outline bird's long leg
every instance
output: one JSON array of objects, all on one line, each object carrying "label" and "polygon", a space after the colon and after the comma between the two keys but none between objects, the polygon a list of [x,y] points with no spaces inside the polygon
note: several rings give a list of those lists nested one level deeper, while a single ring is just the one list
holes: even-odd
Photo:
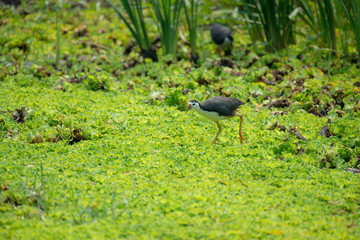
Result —
[{"label": "bird's long leg", "polygon": [[219,130],[218,131],[213,141],[213,144],[217,143],[216,142],[216,140],[222,129],[219,123],[217,122],[216,121]]},{"label": "bird's long leg", "polygon": [[243,144],[244,139],[247,143],[247,140],[241,135],[243,134],[242,129],[242,124],[244,115],[242,114],[240,114],[240,115],[236,113],[238,109],[235,109],[233,113],[234,118],[235,116],[239,116],[240,117],[240,121],[239,130],[240,143]]},{"label": "bird's long leg", "polygon": [[243,144],[243,139],[244,139],[242,135],[242,129],[243,115],[240,115],[240,120],[239,131],[239,135],[241,144]]},{"label": "bird's long leg", "polygon": [[237,115],[240,117],[240,121],[239,130],[240,143],[243,144],[244,139],[247,143],[246,139],[242,136],[243,131],[242,133],[242,124],[244,115]]}]

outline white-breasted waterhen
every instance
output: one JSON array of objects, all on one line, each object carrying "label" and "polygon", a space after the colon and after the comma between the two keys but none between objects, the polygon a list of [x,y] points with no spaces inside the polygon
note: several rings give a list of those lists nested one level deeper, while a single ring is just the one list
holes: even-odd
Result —
[{"label": "white-breasted waterhen", "polygon": [[203,116],[215,122],[218,127],[218,131],[212,143],[215,144],[216,140],[222,129],[218,121],[238,116],[240,117],[239,133],[240,141],[241,145],[244,139],[242,135],[242,129],[243,115],[239,115],[236,113],[240,106],[244,104],[243,102],[235,98],[218,96],[214,97],[208,99],[201,103],[196,100],[192,100],[188,102],[188,107],[186,111],[193,109],[198,113]]},{"label": "white-breasted waterhen", "polygon": [[213,42],[221,49],[223,49],[225,53],[225,55],[229,55],[231,53],[233,41],[234,41],[231,30],[227,27],[217,23],[212,23],[211,26],[210,31]]}]

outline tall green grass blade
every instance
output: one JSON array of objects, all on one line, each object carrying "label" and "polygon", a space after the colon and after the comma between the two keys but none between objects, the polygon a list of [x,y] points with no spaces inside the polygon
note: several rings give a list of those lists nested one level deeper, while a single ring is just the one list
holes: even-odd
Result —
[{"label": "tall green grass blade", "polygon": [[243,0],[244,11],[243,14],[255,25],[249,28],[250,34],[257,38],[266,39],[268,51],[276,51],[286,47],[290,44],[295,43],[295,19],[298,12],[296,10],[294,1],[276,0],[259,0],[255,1],[249,0]]},{"label": "tall green grass blade", "polygon": [[336,51],[336,32],[335,34],[336,28],[335,17],[333,3],[330,1],[332,0],[324,0],[326,14],[329,27],[329,33],[328,31],[330,43],[331,44],[330,47],[331,48]]},{"label": "tall green grass blade", "polygon": [[152,6],[158,23],[158,27],[160,32],[160,38],[165,50],[165,54],[171,54],[175,55],[177,47],[177,32],[179,23],[179,19],[181,10],[183,4],[183,0],[149,0]]},{"label": "tall green grass blade", "polygon": [[59,65],[60,56],[61,50],[60,33],[59,12],[59,6],[56,6],[56,41],[56,53],[55,68],[58,69]]},{"label": "tall green grass blade", "polygon": [[312,9],[311,8],[309,3],[308,0],[301,0],[303,1],[299,1],[299,4],[302,9],[304,13],[305,14],[301,14],[300,12],[299,16],[313,32],[315,32],[317,31],[316,26],[316,21],[315,16]]},{"label": "tall green grass blade", "polygon": [[[119,17],[125,24],[130,31],[132,35],[135,39],[141,50],[142,55],[145,57],[149,57],[156,61],[157,59],[156,52],[152,50],[148,35],[144,17],[143,14],[143,9],[142,0],[121,0],[122,5],[125,10],[121,10],[110,0],[106,0],[115,11]],[[125,11],[126,15],[123,13]]]},{"label": "tall green grass blade", "polygon": [[[360,57],[360,1],[358,0],[347,0],[349,1],[343,0],[337,0],[341,6],[342,6],[345,11],[345,15],[348,19],[350,21],[350,25],[353,31],[355,37],[358,55],[359,59]],[[357,63],[360,64],[360,62]]]},{"label": "tall green grass blade", "polygon": [[243,1],[243,3],[244,11],[240,11],[239,13],[245,16],[245,18],[248,24],[247,23],[247,28],[250,36],[253,41],[255,41],[259,40],[263,42],[265,42],[265,40],[261,27],[262,27],[261,24],[258,19],[254,13],[256,7],[254,6],[252,2],[248,1]]},{"label": "tall green grass blade", "polygon": [[135,1],[137,11],[141,27],[141,30],[144,36],[142,39],[144,41],[143,43],[145,47],[146,45],[146,49],[150,49],[151,46],[149,40],[147,30],[145,25],[145,21],[143,16],[144,15],[139,13],[142,13],[142,9],[143,9],[141,0],[137,1]]},{"label": "tall green grass blade", "polygon": [[[306,0],[300,0],[299,5],[303,12],[299,14],[300,17],[308,27],[315,38],[318,39],[318,43],[320,47],[325,47],[331,49],[331,54],[336,53],[336,18],[334,6],[333,2],[330,0],[318,0],[314,1]],[[307,38],[313,38],[312,36]]]},{"label": "tall green grass blade", "polygon": [[[142,47],[142,44],[137,33],[133,27],[132,27],[130,23],[116,6],[111,0],[107,0],[107,1],[115,11],[118,15],[124,22],[132,34],[138,44]],[[132,19],[135,17],[131,18],[133,15],[131,9],[127,8],[126,9],[126,4],[124,7],[126,11],[129,15],[130,19]]]},{"label": "tall green grass blade", "polygon": [[190,0],[190,7],[187,6],[186,1],[183,1],[185,14],[187,23],[188,24],[190,40],[191,53],[192,57],[196,62],[196,58],[198,58],[197,51],[197,42],[196,44],[197,36],[197,26],[198,12],[198,8],[199,0]]}]

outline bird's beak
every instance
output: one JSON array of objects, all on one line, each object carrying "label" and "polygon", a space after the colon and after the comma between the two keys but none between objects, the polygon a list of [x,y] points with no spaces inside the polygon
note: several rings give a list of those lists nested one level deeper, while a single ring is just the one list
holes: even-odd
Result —
[{"label": "bird's beak", "polygon": [[191,109],[191,105],[189,104],[186,111],[187,112]]}]

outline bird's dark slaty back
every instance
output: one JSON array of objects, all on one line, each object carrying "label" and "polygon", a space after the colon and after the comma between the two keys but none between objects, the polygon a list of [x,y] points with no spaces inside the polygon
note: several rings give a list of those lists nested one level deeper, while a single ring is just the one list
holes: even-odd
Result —
[{"label": "bird's dark slaty back", "polygon": [[234,112],[239,106],[243,104],[243,102],[235,98],[225,97],[217,96],[219,97],[214,97],[206,100],[200,104],[201,108],[206,111],[215,112],[216,112],[221,116],[231,116],[235,113]]},{"label": "bird's dark slaty back", "polygon": [[216,44],[222,44],[225,40],[226,37],[232,40],[233,40],[232,33],[230,29],[226,27],[216,23],[213,23],[211,26],[210,33],[211,31],[211,36],[213,40]]}]

